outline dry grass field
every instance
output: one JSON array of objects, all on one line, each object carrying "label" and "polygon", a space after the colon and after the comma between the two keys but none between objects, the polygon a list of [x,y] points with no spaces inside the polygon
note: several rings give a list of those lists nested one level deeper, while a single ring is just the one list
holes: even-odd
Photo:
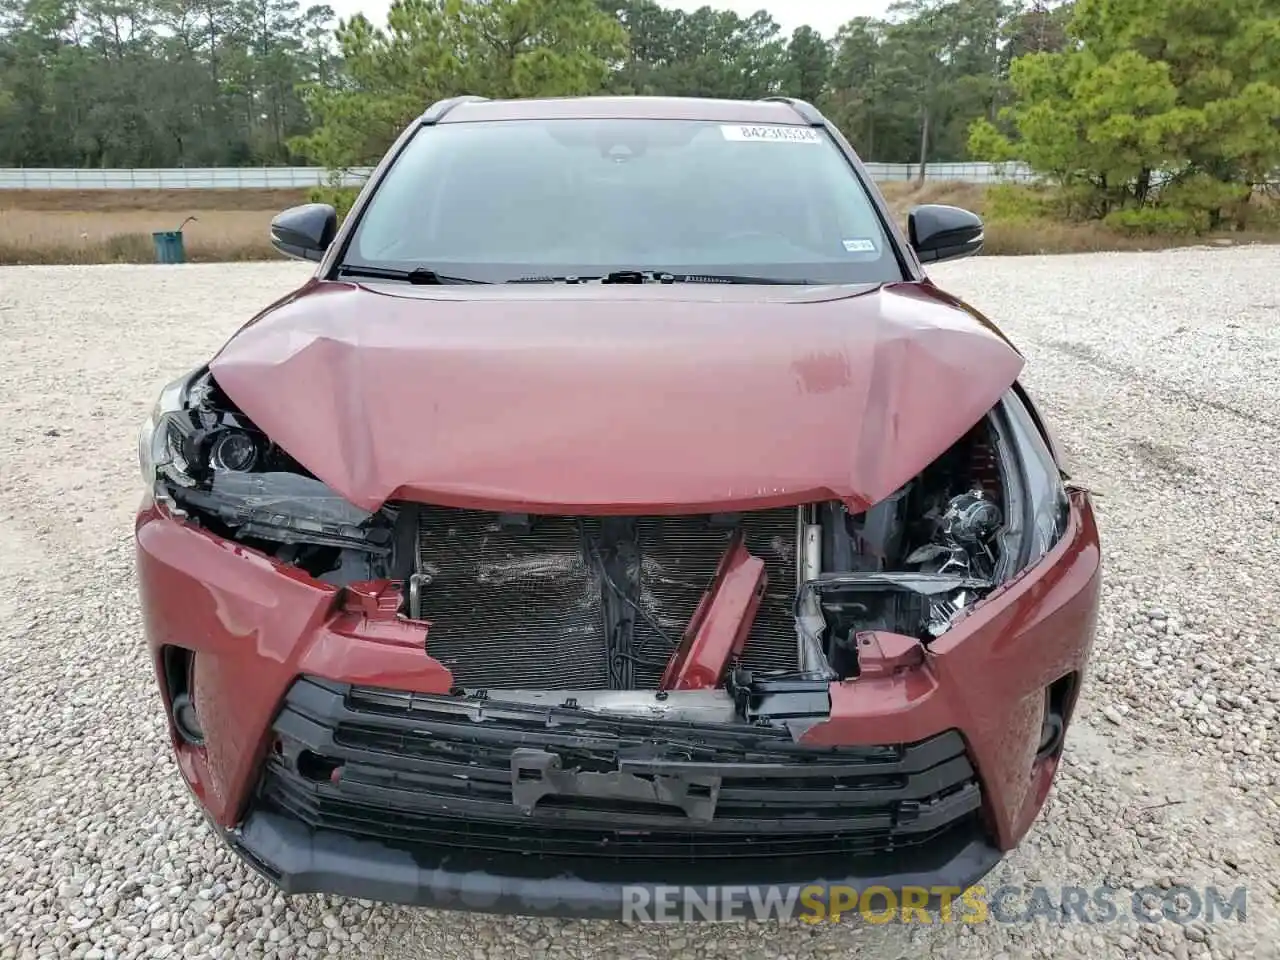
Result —
[{"label": "dry grass field", "polygon": [[878,185],[900,221],[905,224],[911,206],[926,203],[952,204],[972,210],[986,219],[984,254],[990,255],[1026,255],[1156,250],[1210,243],[1233,244],[1280,241],[1280,231],[1277,227],[1277,204],[1274,197],[1260,196],[1251,204],[1251,217],[1257,225],[1248,230],[1197,236],[1146,235],[1121,232],[1097,222],[1072,222],[1034,215],[1033,190],[1025,187],[1001,187],[1003,204],[992,203],[993,191],[981,184],[954,182],[930,182],[923,184],[889,182]]},{"label": "dry grass field", "polygon": [[[148,263],[154,260],[151,232],[176,229],[188,215],[197,218],[183,229],[188,260],[218,262],[273,259],[277,256],[268,243],[268,225],[275,212],[306,199],[306,190],[202,190],[0,191],[0,264]],[[988,216],[986,254],[1008,255],[1156,249],[1206,241],[1206,237],[1185,239],[1122,234],[1096,223],[1067,223],[1043,218],[991,217],[988,189],[982,185],[963,183],[891,183],[880,186],[901,222],[911,206],[921,203],[947,203],[969,208]],[[1229,234],[1234,242],[1275,239],[1275,233]]]},{"label": "dry grass field", "polygon": [[188,259],[195,261],[230,261],[272,259],[277,256],[268,243],[268,227],[271,217],[286,206],[306,201],[306,190],[200,190],[0,191],[0,264],[31,264],[124,262],[145,263],[154,261],[151,232],[176,229],[188,215],[197,218],[183,229]]},{"label": "dry grass field", "polygon": [[[7,208],[0,210],[0,264],[81,264],[111,262],[148,263],[154,259],[152,231],[177,229],[185,215],[161,211],[131,210],[112,212],[37,211]],[[275,256],[268,242],[267,229],[273,211],[198,209],[191,210],[197,219],[184,228],[184,241],[189,261],[228,261],[268,259]]]},{"label": "dry grass field", "polygon": [[83,213],[117,213],[129,211],[179,213],[185,216],[193,210],[254,211],[278,210],[293,204],[306,202],[307,189],[210,189],[136,190],[57,190],[0,190],[0,212],[11,208],[20,210]]}]

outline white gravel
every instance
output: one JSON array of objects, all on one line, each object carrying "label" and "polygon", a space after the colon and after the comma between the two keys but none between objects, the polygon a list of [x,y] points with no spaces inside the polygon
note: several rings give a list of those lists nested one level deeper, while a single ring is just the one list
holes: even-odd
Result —
[{"label": "white gravel", "polygon": [[135,461],[136,428],[160,385],[210,354],[237,325],[307,274],[298,264],[0,269],[0,579],[0,797],[0,960],[17,957],[493,957],[734,957],[1078,956],[1279,957],[1280,790],[1280,257],[1276,247],[1145,254],[974,260],[937,269],[936,278],[999,321],[1029,356],[1029,385],[1049,414],[1078,479],[1096,490],[1105,549],[1105,599],[1094,669],[1051,803],[1031,835],[987,883],[1136,887],[1143,884],[1248,887],[1248,920],[1186,926],[1170,922],[798,926],[758,925],[646,926],[525,920],[411,910],[340,899],[279,897],[217,844],[188,797],[168,753],[150,668],[144,658],[132,567],[131,518],[140,490]]}]

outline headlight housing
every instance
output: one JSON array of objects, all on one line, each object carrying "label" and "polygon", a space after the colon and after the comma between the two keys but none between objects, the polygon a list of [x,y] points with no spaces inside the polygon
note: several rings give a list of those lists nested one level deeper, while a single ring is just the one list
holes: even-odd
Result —
[{"label": "headlight housing", "polygon": [[380,555],[390,553],[391,534],[387,519],[355,506],[315,478],[261,432],[222,395],[204,367],[167,384],[140,430],[138,445],[140,470],[154,498],[177,516],[190,517],[226,535],[272,543],[347,548]]},{"label": "headlight housing", "polygon": [[1058,542],[1065,531],[1069,512],[1069,504],[1062,473],[1030,412],[1016,390],[1010,390],[1001,402],[998,416],[993,419],[1001,441],[998,445],[1006,481],[1006,510],[1002,567],[997,580],[1004,580],[1042,559]]},{"label": "headlight housing", "polygon": [[185,410],[190,384],[201,371],[197,370],[189,373],[167,384],[161,391],[147,418],[141,426],[138,442],[139,464],[144,484],[155,493],[158,471],[173,462],[174,451],[170,447],[168,421]]},{"label": "headlight housing", "polygon": [[201,470],[199,463],[193,470],[189,439],[198,428],[200,409],[208,393],[208,372],[203,368],[198,368],[166,385],[162,390],[148,417],[141,426],[138,443],[139,464],[144,483],[157,501],[173,509],[178,509],[170,492],[171,486],[192,487],[197,484]]},{"label": "headlight housing", "polygon": [[172,500],[169,487],[194,488],[208,485],[216,472],[246,473],[258,468],[268,469],[297,466],[280,452],[273,464],[268,455],[272,445],[257,428],[228,404],[216,402],[214,385],[205,368],[199,368],[165,386],[139,432],[139,463],[144,482],[159,499]]}]

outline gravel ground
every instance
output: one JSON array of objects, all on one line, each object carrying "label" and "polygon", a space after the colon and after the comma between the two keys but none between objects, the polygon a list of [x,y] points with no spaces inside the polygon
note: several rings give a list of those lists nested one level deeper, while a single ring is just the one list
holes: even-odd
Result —
[{"label": "gravel ground", "polygon": [[1200,923],[1034,923],[632,926],[444,914],[335,899],[279,897],[213,841],[171,762],[140,636],[129,524],[141,488],[135,464],[135,433],[159,386],[208,355],[243,319],[306,276],[298,264],[0,269],[0,574],[8,584],[0,605],[0,957],[454,957],[472,959],[576,956],[769,958],[823,956],[898,958],[927,952],[964,957],[1081,956],[1280,957],[1279,791],[1280,621],[1280,263],[1276,247],[1141,254],[977,260],[937,269],[936,278],[1001,322],[1030,357],[1028,384],[1049,414],[1076,478],[1096,491],[1108,573],[1095,664],[1052,801],[1025,844],[996,870],[987,884],[1044,884],[1055,898],[1062,885],[1248,887],[1248,919]]}]

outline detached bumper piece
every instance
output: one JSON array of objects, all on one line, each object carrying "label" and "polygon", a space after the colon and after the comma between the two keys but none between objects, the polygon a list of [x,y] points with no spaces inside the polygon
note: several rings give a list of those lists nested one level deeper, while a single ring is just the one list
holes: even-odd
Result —
[{"label": "detached bumper piece", "polygon": [[277,739],[249,816],[226,837],[247,860],[289,893],[324,892],[399,902],[506,913],[621,917],[625,886],[810,884],[966,886],[990,870],[1000,857],[979,824],[980,786],[956,730],[907,746],[820,748],[800,746],[784,731],[759,727],[644,721],[598,715],[570,707],[536,707],[464,697],[427,696],[301,679],[292,688],[273,728]]}]

